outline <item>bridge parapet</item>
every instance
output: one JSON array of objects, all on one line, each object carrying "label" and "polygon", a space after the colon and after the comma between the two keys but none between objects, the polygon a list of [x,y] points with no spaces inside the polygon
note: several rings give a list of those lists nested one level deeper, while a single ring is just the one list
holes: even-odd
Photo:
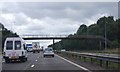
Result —
[{"label": "bridge parapet", "polygon": [[67,37],[69,35],[20,35],[20,37],[25,38],[44,38],[47,37],[45,38],[54,37],[52,38],[59,37]]},{"label": "bridge parapet", "polygon": [[[94,40],[98,40],[104,42],[105,42],[105,38],[103,36],[95,35],[75,35],[71,36],[65,35],[20,35],[20,37],[21,37],[25,40],[34,40],[47,39],[75,39],[80,40],[85,39]],[[112,44],[112,42],[110,40],[106,39],[108,44]]]}]

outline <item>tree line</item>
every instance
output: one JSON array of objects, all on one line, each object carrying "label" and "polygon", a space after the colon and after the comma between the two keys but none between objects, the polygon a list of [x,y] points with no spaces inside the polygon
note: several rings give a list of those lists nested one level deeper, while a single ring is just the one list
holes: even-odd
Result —
[{"label": "tree line", "polygon": [[[71,37],[78,35],[96,35],[105,37],[105,29],[106,31],[106,38],[112,42],[112,44],[111,45],[107,45],[107,48],[119,48],[120,44],[120,19],[114,19],[114,17],[112,16],[104,17],[106,16],[99,18],[95,24],[90,24],[92,25],[88,26],[84,24],[80,25],[80,26],[77,31],[76,33],[72,34],[71,34],[67,37],[73,36]],[[70,50],[101,50],[105,49],[105,42],[102,42],[100,47],[100,43],[99,40],[89,39],[76,40],[62,39],[61,41],[57,42],[53,45],[54,44],[49,45],[49,47],[52,47],[57,50],[63,49]],[[11,36],[13,37],[16,36],[14,37],[18,36],[16,37],[20,36],[16,34],[18,33],[14,33],[6,28],[4,26],[1,22],[0,24],[0,28],[2,28],[2,49],[4,46],[4,42],[7,37],[11,37]]]},{"label": "tree line", "polygon": [[2,33],[1,37],[2,41],[1,39],[2,43],[2,48],[4,48],[4,43],[6,38],[9,37],[16,37],[20,36],[16,34],[18,33],[14,33],[10,30],[7,29],[7,27],[6,29],[2,23],[0,23],[1,33]]},{"label": "tree line", "polygon": [[[84,24],[80,25],[80,26],[76,33],[72,34],[71,33],[68,37],[72,36],[81,35],[96,35],[100,36],[105,37],[105,31],[106,33],[106,38],[111,41],[111,45],[108,45],[107,43],[107,48],[119,48],[120,44],[120,28],[119,30],[120,26],[120,19],[114,19],[114,17],[112,16],[107,16],[109,17],[104,16],[104,17],[99,18],[95,24],[90,24],[92,25],[88,26]],[[61,41],[54,43],[54,45],[52,44],[47,47],[52,47],[57,50],[63,49],[70,50],[104,50],[105,48],[105,42],[101,42],[101,44],[99,40],[90,39],[74,40],[66,39],[62,39]]]}]

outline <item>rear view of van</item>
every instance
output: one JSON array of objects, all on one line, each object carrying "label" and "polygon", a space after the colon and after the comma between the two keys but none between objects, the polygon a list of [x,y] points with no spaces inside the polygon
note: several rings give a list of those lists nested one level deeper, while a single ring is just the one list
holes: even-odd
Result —
[{"label": "rear view of van", "polygon": [[8,63],[12,61],[18,60],[23,62],[27,61],[27,54],[26,45],[23,39],[19,37],[10,37],[6,38],[4,45],[4,47],[3,58],[4,58],[6,63]]}]

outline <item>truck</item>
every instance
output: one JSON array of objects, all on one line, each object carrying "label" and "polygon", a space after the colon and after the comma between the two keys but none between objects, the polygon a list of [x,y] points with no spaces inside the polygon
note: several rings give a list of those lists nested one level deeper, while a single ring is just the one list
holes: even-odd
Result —
[{"label": "truck", "polygon": [[39,42],[32,42],[32,51],[33,53],[37,52],[40,53],[40,46]]}]

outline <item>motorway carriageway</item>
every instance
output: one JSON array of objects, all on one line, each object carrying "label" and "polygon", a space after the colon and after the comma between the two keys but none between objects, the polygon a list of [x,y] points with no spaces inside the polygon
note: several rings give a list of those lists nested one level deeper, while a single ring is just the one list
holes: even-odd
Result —
[{"label": "motorway carriageway", "polygon": [[18,62],[6,63],[3,61],[2,65],[2,69],[5,70],[84,70],[88,72],[92,72],[90,70],[84,67],[74,63],[62,57],[55,54],[55,57],[45,57],[44,59],[43,54],[42,52],[40,53],[28,53],[28,61],[26,62]]}]

